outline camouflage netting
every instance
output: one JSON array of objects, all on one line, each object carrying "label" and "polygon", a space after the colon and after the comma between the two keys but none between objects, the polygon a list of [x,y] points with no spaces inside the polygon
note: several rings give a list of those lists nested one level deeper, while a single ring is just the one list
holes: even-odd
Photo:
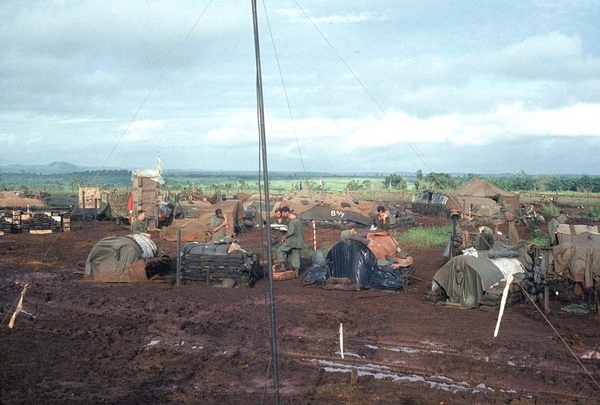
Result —
[{"label": "camouflage netting", "polygon": [[102,197],[103,201],[108,204],[108,209],[105,213],[107,218],[129,218],[128,208],[128,203],[131,193],[129,192],[122,192],[120,193],[103,194]]}]

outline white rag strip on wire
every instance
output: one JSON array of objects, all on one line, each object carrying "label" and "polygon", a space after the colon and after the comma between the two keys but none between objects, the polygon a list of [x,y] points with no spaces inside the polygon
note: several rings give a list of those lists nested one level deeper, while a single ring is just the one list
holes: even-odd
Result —
[{"label": "white rag strip on wire", "polygon": [[142,251],[142,258],[149,258],[156,257],[158,250],[156,246],[153,241],[149,238],[143,235],[139,234],[128,235],[141,247]]},{"label": "white rag strip on wire", "polygon": [[524,273],[524,269],[521,263],[518,259],[512,258],[501,258],[497,259],[491,259],[491,261],[502,273],[505,280],[509,274]]}]

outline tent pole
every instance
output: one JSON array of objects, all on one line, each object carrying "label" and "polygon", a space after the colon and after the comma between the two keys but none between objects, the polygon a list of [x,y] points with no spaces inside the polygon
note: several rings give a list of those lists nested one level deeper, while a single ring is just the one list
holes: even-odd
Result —
[{"label": "tent pole", "polygon": [[[264,115],[264,109],[262,85],[262,79],[260,53],[257,10],[257,0],[252,0],[252,5],[254,37],[256,68],[257,108],[257,114],[261,153],[264,187],[265,200],[268,208],[270,199],[269,192],[269,184],[266,141]],[[272,272],[273,265],[271,232],[269,211],[267,209],[266,222],[266,233],[269,277],[270,315],[271,337],[271,353],[273,364],[273,372],[274,394],[275,404],[279,405],[279,392],[278,369],[277,345],[274,290]]]}]

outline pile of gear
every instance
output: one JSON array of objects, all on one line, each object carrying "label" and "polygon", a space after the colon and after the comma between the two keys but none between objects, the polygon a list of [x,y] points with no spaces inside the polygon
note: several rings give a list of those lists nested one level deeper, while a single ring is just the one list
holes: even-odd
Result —
[{"label": "pile of gear", "polygon": [[400,290],[410,284],[414,273],[413,258],[408,254],[401,251],[393,237],[386,232],[375,232],[357,236],[353,236],[334,245],[328,252],[325,258],[315,255],[313,266],[306,273],[304,279],[304,285],[318,285],[325,289],[357,290],[366,289]]},{"label": "pile of gear", "polygon": [[231,287],[238,285],[244,285],[253,286],[256,281],[262,277],[258,256],[247,252],[236,242],[226,237],[223,241],[206,243],[192,242],[186,243],[181,254],[182,276],[182,282],[197,282],[212,285],[222,284]]}]

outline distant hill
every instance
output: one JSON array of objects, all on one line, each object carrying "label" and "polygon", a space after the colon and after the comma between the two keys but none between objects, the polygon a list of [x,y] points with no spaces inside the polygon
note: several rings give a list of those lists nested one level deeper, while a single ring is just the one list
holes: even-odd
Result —
[{"label": "distant hill", "polygon": [[57,161],[49,164],[41,165],[19,165],[21,164],[0,166],[0,173],[29,173],[52,174],[66,174],[84,171],[90,168],[80,167],[67,162]]}]

